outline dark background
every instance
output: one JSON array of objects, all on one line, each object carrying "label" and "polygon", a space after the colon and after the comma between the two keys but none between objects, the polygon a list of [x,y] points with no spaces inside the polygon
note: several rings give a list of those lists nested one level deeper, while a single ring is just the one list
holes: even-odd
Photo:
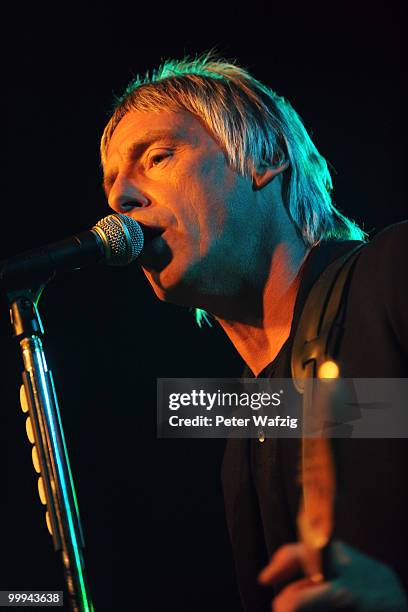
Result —
[{"label": "dark background", "polygon": [[[109,212],[100,185],[99,138],[108,117],[113,93],[120,93],[132,76],[158,64],[162,58],[204,51],[215,46],[227,57],[233,57],[291,101],[303,118],[318,147],[334,167],[335,199],[338,206],[371,233],[406,217],[406,68],[402,38],[406,27],[404,11],[394,2],[339,2],[299,9],[294,3],[285,9],[276,3],[239,5],[225,1],[196,4],[152,3],[126,5],[44,5],[12,7],[3,22],[2,51],[2,131],[3,175],[0,258],[85,229]],[[158,302],[135,264],[124,270],[95,267],[58,278],[46,290],[39,305],[46,331],[47,358],[55,378],[87,544],[86,559],[96,610],[131,610],[179,612],[234,611],[240,610],[224,516],[219,474],[223,448],[222,441],[156,440],[156,377],[239,376],[243,364],[218,328],[198,329],[191,312]],[[0,315],[1,351],[1,454],[3,475],[0,531],[1,535],[1,589],[62,589],[62,573],[45,526],[18,397],[21,361],[9,328],[7,306],[3,299]]]}]

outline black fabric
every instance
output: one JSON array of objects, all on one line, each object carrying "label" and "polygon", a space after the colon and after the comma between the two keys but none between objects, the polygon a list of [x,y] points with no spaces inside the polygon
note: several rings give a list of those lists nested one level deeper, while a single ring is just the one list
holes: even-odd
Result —
[{"label": "black fabric", "polygon": [[[271,594],[256,585],[256,576],[280,545],[296,540],[296,518],[300,493],[297,476],[299,463],[300,441],[292,439],[265,440],[262,444],[257,440],[235,440],[228,441],[224,458],[222,473],[227,519],[235,560],[238,583],[245,610],[251,612],[270,611]],[[342,377],[408,377],[408,274],[408,223],[401,223],[384,230],[363,248],[353,271],[348,292],[345,317],[345,330],[340,343],[337,359]],[[407,500],[408,446],[406,440],[340,439],[333,441],[338,471],[338,496],[334,536],[392,566],[408,589],[408,564],[405,557],[408,543]],[[335,259],[360,244],[354,241],[338,242],[320,243],[312,250],[305,264],[294,312],[290,336],[274,361],[263,370],[259,377],[290,378],[290,360],[292,343],[298,320],[309,291],[324,269]],[[251,371],[247,369],[243,376],[252,377]]]}]

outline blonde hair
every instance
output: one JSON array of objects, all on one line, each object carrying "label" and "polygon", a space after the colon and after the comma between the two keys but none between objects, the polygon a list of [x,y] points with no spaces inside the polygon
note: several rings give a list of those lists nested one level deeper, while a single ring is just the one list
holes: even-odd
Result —
[{"label": "blonde hair", "polygon": [[316,148],[297,113],[288,101],[254,78],[248,71],[234,63],[219,58],[211,52],[194,58],[186,58],[179,60],[166,60],[156,69],[142,77],[136,77],[115,102],[112,115],[104,131],[101,142],[101,157],[104,164],[111,137],[118,123],[128,111],[186,110],[199,118],[208,129],[225,153],[230,166],[243,175],[250,176],[254,167],[289,160],[287,185],[284,196],[284,202],[290,216],[305,244],[313,246],[323,239],[364,240],[366,235],[354,222],[343,215],[333,204],[331,194],[333,189],[331,176],[326,161]]}]

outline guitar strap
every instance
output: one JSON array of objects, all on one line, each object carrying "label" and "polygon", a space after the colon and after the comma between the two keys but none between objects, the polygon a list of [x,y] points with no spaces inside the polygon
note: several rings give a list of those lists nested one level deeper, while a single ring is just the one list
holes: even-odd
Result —
[{"label": "guitar strap", "polygon": [[355,262],[365,244],[363,243],[337,259],[329,265],[316,282],[310,291],[299,320],[294,340],[291,358],[291,371],[295,386],[299,392],[303,393],[305,378],[315,377],[320,366],[327,360],[335,359],[338,350],[344,323],[346,304],[346,292]]},{"label": "guitar strap", "polygon": [[302,422],[303,429],[301,463],[300,469],[302,488],[302,501],[298,516],[299,537],[306,545],[307,554],[304,563],[305,573],[311,576],[321,576],[326,567],[323,558],[333,530],[333,520],[336,485],[335,478],[335,469],[330,440],[322,434],[314,435],[310,433],[320,429],[330,412],[330,386],[325,394],[317,393],[313,381],[322,371],[322,366],[330,366],[331,372],[328,377],[339,377],[338,367],[335,361],[338,351],[344,326],[347,301],[347,294],[353,268],[364,244],[360,244],[356,247],[330,264],[315,283],[308,296],[300,318],[294,340],[291,358],[292,379],[297,390],[303,395]]}]

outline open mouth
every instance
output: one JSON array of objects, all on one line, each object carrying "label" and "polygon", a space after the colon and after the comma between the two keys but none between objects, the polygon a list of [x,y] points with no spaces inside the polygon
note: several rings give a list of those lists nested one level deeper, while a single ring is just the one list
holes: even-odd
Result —
[{"label": "open mouth", "polygon": [[163,234],[165,230],[162,228],[154,227],[150,227],[140,223],[140,225],[142,229],[145,241],[146,244],[152,241],[154,238],[159,236]]},{"label": "open mouth", "polygon": [[151,226],[147,226],[141,223],[141,227],[144,235],[145,243],[143,250],[139,257],[139,263],[146,269],[152,272],[159,272],[171,262],[173,256],[172,252],[164,239],[155,239],[161,237],[165,232],[165,228]]}]

